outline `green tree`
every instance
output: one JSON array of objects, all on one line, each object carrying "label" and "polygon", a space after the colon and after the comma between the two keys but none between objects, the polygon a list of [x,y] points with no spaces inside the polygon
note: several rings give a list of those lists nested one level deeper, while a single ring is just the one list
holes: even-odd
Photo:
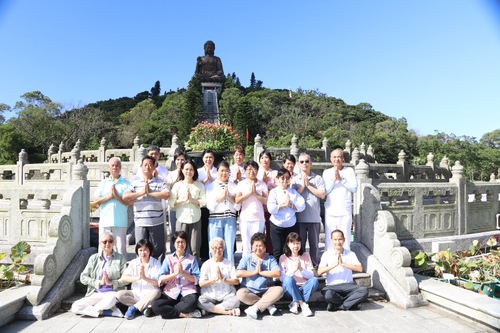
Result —
[{"label": "green tree", "polygon": [[51,143],[62,141],[64,137],[63,132],[63,127],[60,120],[62,105],[54,102],[47,96],[43,95],[40,91],[34,91],[23,94],[21,97],[25,101],[18,101],[15,105],[14,110],[17,111],[18,117],[11,119],[11,123],[17,131],[25,138],[24,142],[29,142],[32,148],[42,154],[45,154]]},{"label": "green tree", "polygon": [[239,102],[242,97],[241,90],[235,87],[231,88],[226,88],[221,95],[220,104],[220,117],[221,123],[225,123],[231,125],[229,126],[234,126],[235,116]]},{"label": "green tree", "polygon": [[202,100],[201,83],[198,77],[195,74],[190,81],[187,90],[185,94],[185,103],[183,104],[183,108],[181,116],[179,120],[178,129],[178,135],[180,139],[184,141],[187,140],[192,128],[201,121],[202,117],[203,107]]},{"label": "green tree", "polygon": [[161,91],[160,86],[160,81],[156,81],[155,85],[151,89],[151,97],[157,97],[159,96]]},{"label": "green tree", "polygon": [[498,129],[491,132],[484,134],[480,140],[480,143],[486,146],[494,148],[500,148],[500,129]]},{"label": "green tree", "polygon": [[18,155],[21,149],[25,148],[25,142],[23,142],[23,136],[18,133],[16,129],[10,122],[6,124],[0,124],[0,164],[15,164],[18,159]]},{"label": "green tree", "polygon": [[151,116],[156,109],[156,107],[152,99],[146,99],[138,104],[128,112],[122,114],[119,118],[119,122],[118,141],[121,146],[128,147],[132,145],[136,136],[139,136],[143,142],[151,142],[154,137],[151,130],[152,126],[150,119]]}]

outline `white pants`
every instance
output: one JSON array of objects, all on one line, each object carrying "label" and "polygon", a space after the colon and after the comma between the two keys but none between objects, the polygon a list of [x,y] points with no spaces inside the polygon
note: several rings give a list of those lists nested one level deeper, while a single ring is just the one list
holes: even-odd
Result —
[{"label": "white pants", "polygon": [[342,231],[344,233],[345,241],[343,247],[350,250],[351,231],[352,223],[352,215],[338,216],[333,216],[325,215],[325,251],[333,248],[331,241],[331,232],[337,229]]},{"label": "white pants", "polygon": [[116,305],[116,292],[109,292],[99,293],[95,292],[92,294],[77,301],[72,304],[71,311],[76,314],[79,314],[94,317],[99,317],[100,311],[110,309]]},{"label": "white pants", "polygon": [[[99,240],[101,239],[102,235],[105,231],[107,231],[111,232],[114,236],[114,251],[118,252],[119,253],[124,257],[126,261],[128,260],[127,255],[127,251],[126,236],[127,228],[125,227],[99,227]],[[100,241],[99,244],[99,249],[102,250]]]},{"label": "white pants", "polygon": [[252,235],[258,232],[264,232],[265,228],[265,221],[241,221],[240,219],[239,223],[243,249],[242,255],[243,257],[247,255],[251,254],[251,239]]}]

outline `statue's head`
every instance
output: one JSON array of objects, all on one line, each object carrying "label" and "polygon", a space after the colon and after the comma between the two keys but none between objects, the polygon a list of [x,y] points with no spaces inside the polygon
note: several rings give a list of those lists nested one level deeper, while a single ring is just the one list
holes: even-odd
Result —
[{"label": "statue's head", "polygon": [[209,40],[205,42],[204,46],[205,54],[213,55],[215,50],[215,43],[213,41]]}]

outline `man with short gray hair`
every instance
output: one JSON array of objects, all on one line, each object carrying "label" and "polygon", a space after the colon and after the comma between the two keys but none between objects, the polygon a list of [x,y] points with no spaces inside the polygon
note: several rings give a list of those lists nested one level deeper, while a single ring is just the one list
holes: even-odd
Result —
[{"label": "man with short gray hair", "polygon": [[309,243],[309,253],[314,267],[316,268],[319,264],[318,251],[319,237],[321,224],[320,207],[320,200],[326,197],[325,185],[322,177],[311,171],[312,161],[310,156],[306,153],[301,153],[298,159],[299,173],[295,175],[292,181],[292,187],[300,193],[304,199],[306,204],[304,211],[295,213],[299,228],[299,232],[302,242],[301,246],[305,251],[307,240]]},{"label": "man with short gray hair", "polygon": [[122,196],[126,189],[130,186],[130,182],[121,176],[121,160],[117,157],[112,157],[109,161],[109,177],[101,181],[94,193],[94,203],[100,206],[99,232],[100,238],[106,230],[115,235],[115,251],[123,255],[125,259],[127,258],[126,243],[126,233],[128,225],[128,206],[132,206],[133,202],[123,200]]}]

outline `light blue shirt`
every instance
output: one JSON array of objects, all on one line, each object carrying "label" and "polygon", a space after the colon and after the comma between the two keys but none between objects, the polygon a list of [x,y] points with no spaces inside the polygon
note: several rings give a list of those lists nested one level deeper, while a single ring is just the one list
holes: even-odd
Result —
[{"label": "light blue shirt", "polygon": [[[128,206],[123,204],[117,199],[115,197],[100,205],[100,218],[99,223],[101,227],[128,227]],[[111,187],[114,183],[118,195],[122,196],[126,189],[130,186],[130,182],[120,175],[119,179],[115,182],[109,177],[101,181],[94,193],[94,197],[107,197],[111,192]]]}]

